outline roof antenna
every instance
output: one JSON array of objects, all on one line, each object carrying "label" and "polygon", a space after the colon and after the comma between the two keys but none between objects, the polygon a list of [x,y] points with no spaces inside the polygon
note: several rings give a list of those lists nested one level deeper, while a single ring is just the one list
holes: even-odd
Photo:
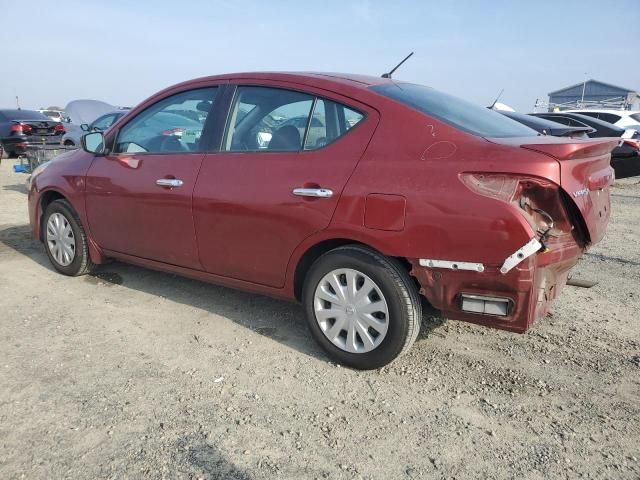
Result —
[{"label": "roof antenna", "polygon": [[390,79],[392,78],[392,74],[404,63],[415,53],[413,52],[412,52],[408,55],[398,64],[390,71],[388,73],[384,73],[381,77]]},{"label": "roof antenna", "polygon": [[504,88],[503,88],[498,95],[494,101],[491,105],[486,108],[490,109],[493,109],[496,104],[502,95],[504,91]]}]

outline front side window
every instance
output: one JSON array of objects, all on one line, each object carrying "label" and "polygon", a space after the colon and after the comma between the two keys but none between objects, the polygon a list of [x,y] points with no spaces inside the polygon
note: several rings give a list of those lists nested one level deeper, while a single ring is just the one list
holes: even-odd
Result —
[{"label": "front side window", "polygon": [[313,103],[313,96],[298,92],[276,88],[245,86],[239,86],[230,113],[223,145],[223,151],[297,151],[301,150],[307,124]]},{"label": "front side window", "polygon": [[538,136],[536,131],[498,113],[492,110],[471,103],[428,87],[414,84],[396,82],[368,87],[373,91],[459,129],[474,135],[485,137],[517,137]]},{"label": "front side window", "polygon": [[213,104],[217,90],[216,86],[182,92],[159,101],[139,114],[122,128],[118,135],[114,151],[116,153],[185,153],[202,151],[200,143],[205,123]]}]

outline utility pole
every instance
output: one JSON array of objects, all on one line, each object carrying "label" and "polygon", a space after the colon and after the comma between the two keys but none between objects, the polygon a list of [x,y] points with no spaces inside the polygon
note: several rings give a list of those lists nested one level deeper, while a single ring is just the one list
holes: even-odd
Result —
[{"label": "utility pole", "polygon": [[16,101],[17,109],[20,110],[21,110],[21,108],[19,102],[19,98],[16,94]]}]

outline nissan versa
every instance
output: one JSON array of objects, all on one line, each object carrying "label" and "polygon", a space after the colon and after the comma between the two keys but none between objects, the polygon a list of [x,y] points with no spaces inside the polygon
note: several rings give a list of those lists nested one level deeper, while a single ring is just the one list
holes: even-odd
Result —
[{"label": "nissan versa", "polygon": [[335,361],[363,370],[383,366],[410,348],[419,332],[422,295],[446,317],[522,333],[545,314],[583,251],[603,237],[610,215],[610,153],[620,139],[575,139],[544,136],[502,115],[423,86],[388,79],[353,75],[306,73],[249,73],[208,77],[183,83],[158,93],[119,119],[108,131],[85,134],[82,149],[66,153],[35,170],[28,195],[32,234],[43,242],[53,266],[65,275],[82,275],[110,258],[303,303],[312,335]]}]

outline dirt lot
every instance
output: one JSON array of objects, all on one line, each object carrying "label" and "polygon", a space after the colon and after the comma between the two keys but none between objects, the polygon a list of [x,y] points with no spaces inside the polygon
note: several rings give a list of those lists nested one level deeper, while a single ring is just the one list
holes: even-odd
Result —
[{"label": "dirt lot", "polygon": [[382,371],[356,372],[331,363],[308,336],[300,306],[117,263],[103,266],[95,277],[67,278],[53,272],[40,244],[30,239],[26,206],[25,175],[13,173],[6,158],[0,166],[0,478],[207,478],[219,479],[326,478],[334,479],[501,478],[640,478],[640,323],[640,181],[621,181],[614,189],[614,218],[606,240],[585,256],[575,274],[600,282],[593,289],[566,288],[551,314],[523,336],[440,319],[433,313],[424,317],[423,334],[409,354]]}]

